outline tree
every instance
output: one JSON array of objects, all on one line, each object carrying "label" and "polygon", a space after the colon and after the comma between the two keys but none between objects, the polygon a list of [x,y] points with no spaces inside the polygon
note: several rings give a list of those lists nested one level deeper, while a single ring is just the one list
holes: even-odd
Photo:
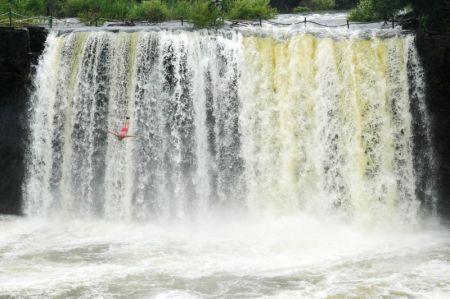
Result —
[{"label": "tree", "polygon": [[351,11],[349,19],[353,21],[362,21],[389,20],[393,18],[396,14],[408,4],[408,0],[360,0],[356,8]]},{"label": "tree", "polygon": [[415,24],[424,29],[443,31],[450,30],[450,0],[360,0],[357,7],[351,12],[349,19],[355,21],[389,20],[393,18],[398,14],[400,10],[408,6],[413,8],[412,17],[415,21]]}]

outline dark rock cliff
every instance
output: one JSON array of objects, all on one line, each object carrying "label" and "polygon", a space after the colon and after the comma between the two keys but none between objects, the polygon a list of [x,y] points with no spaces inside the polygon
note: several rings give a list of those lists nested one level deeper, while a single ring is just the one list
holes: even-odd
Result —
[{"label": "dark rock cliff", "polygon": [[439,213],[443,216],[450,217],[450,33],[425,33],[418,30],[416,41],[419,52],[425,72],[427,84],[426,100],[432,122],[432,130],[435,160],[435,175],[438,199],[437,207]]},{"label": "dark rock cliff", "polygon": [[0,52],[0,155],[0,214],[20,214],[21,210],[22,194],[21,188],[24,175],[24,168],[25,138],[27,129],[26,112],[32,66],[44,48],[47,31],[42,28],[17,29],[5,27],[0,27],[0,39],[1,43]]}]

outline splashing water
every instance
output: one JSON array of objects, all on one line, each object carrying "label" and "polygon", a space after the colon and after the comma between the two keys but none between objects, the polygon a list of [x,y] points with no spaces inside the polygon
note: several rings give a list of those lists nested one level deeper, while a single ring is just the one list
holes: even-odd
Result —
[{"label": "splashing water", "polygon": [[393,228],[386,230],[364,230],[327,219],[319,221],[305,214],[298,214],[294,217],[271,218],[263,217],[238,219],[229,215],[214,215],[214,219],[176,223],[149,224],[128,224],[99,221],[35,220],[0,219],[0,296],[62,298],[306,298],[447,298],[450,293],[450,236],[448,230],[432,229],[403,232]]}]

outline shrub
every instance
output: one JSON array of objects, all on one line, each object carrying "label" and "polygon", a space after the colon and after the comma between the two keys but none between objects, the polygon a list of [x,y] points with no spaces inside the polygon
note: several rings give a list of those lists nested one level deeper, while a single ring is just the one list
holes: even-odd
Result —
[{"label": "shrub", "polygon": [[29,14],[36,15],[44,15],[45,13],[45,5],[43,1],[41,0],[30,0],[24,3],[25,5],[24,7],[27,15],[31,15]]},{"label": "shrub", "polygon": [[306,12],[310,11],[331,10],[335,8],[336,4],[335,0],[304,0],[300,2],[302,5],[295,8],[294,11],[296,13]]},{"label": "shrub", "polygon": [[357,7],[350,11],[349,20],[354,21],[361,21],[363,22],[372,21],[376,19],[375,9],[372,0],[362,0],[358,3]]},{"label": "shrub", "polygon": [[373,1],[373,3],[375,10],[376,15],[379,19],[386,20],[393,18],[397,13],[407,5],[407,1],[405,0],[380,0],[376,1]]},{"label": "shrub", "polygon": [[229,11],[226,18],[233,19],[256,19],[258,18],[267,19],[271,18],[276,15],[276,9],[270,7],[268,0],[236,0],[231,3]]},{"label": "shrub", "polygon": [[191,3],[188,3],[190,2],[183,0],[179,0],[181,1],[176,1],[170,9],[171,11],[171,18],[174,19],[182,19],[180,18],[188,19],[191,14]]},{"label": "shrub", "polygon": [[305,6],[298,6],[294,8],[293,11],[295,13],[301,13],[310,12],[311,10],[311,9]]},{"label": "shrub", "polygon": [[72,17],[75,16],[83,17],[84,16],[86,17],[95,10],[95,6],[93,1],[91,0],[68,0],[65,4],[63,9],[64,15]]},{"label": "shrub", "polygon": [[223,12],[228,13],[233,5],[233,4],[235,0],[223,0],[221,1],[222,7]]},{"label": "shrub", "polygon": [[330,10],[334,9],[335,5],[335,0],[313,0],[313,8],[316,10]]},{"label": "shrub", "polygon": [[148,1],[144,1],[141,5],[135,5],[130,12],[131,16],[134,20],[141,20],[161,22],[167,20],[169,17],[169,10],[166,4],[158,0],[152,0]]},{"label": "shrub", "polygon": [[44,9],[44,4],[42,0],[26,0],[28,1],[13,0],[10,1],[6,0],[0,1],[0,12],[5,12],[9,11],[10,4],[12,10],[17,13],[25,15],[40,14],[42,14]]},{"label": "shrub", "polygon": [[193,23],[196,28],[202,28],[210,26],[217,25],[217,20],[221,15],[219,11],[210,1],[206,0],[198,0],[193,2],[191,7],[191,11],[189,15],[189,20]]},{"label": "shrub", "polygon": [[118,19],[123,20],[128,18],[129,17],[130,7],[127,0],[99,0],[101,1],[96,0],[99,6],[99,14],[103,17],[109,19]]},{"label": "shrub", "polygon": [[[264,19],[272,17],[276,14],[276,10],[269,6],[269,0],[222,0],[220,8],[216,7],[211,0],[148,0],[141,3],[141,0],[0,0],[0,12],[5,12],[9,10],[10,2],[14,12],[28,16],[35,15],[44,15],[48,12],[55,16],[72,17],[78,17],[82,20],[87,21],[92,21],[95,16],[107,19],[125,20],[129,19],[155,21],[163,21],[170,18],[177,19],[183,18],[192,21],[196,27],[204,27],[212,25],[219,25],[218,19],[223,19],[223,13],[226,13],[227,18],[236,19],[251,19],[262,18]],[[331,0],[306,0],[309,1],[333,1]]]},{"label": "shrub", "polygon": [[397,13],[400,10],[406,6],[407,2],[406,0],[361,0],[356,8],[352,10],[350,14],[349,19],[353,21],[364,21],[387,20],[393,18]]}]

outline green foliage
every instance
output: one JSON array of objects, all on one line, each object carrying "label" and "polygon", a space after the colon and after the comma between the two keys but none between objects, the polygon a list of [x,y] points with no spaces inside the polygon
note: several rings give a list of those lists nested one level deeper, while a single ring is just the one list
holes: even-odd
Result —
[{"label": "green foliage", "polygon": [[39,0],[28,0],[30,1],[26,2],[25,10],[28,12],[30,12],[34,15],[44,14],[45,13],[44,10],[45,10],[43,1]]},{"label": "green foliage", "polygon": [[336,4],[336,8],[339,9],[348,9],[353,8],[357,5],[358,1],[359,0],[335,0]]},{"label": "green foliage", "polygon": [[255,19],[259,18],[266,19],[272,18],[276,13],[276,9],[270,7],[268,0],[236,0],[231,3],[229,10],[227,14],[227,18],[236,20],[241,19]]},{"label": "green foliage", "polygon": [[63,8],[63,14],[66,16],[77,16],[83,18],[91,18],[94,14],[100,16],[104,18],[113,19],[124,19],[128,17],[129,11],[129,6],[127,1],[121,0],[67,0]]},{"label": "green foliage", "polygon": [[302,0],[304,1],[300,1],[301,5],[294,8],[293,12],[298,13],[312,11],[330,10],[334,9],[336,5],[335,0]]},{"label": "green foliage", "polygon": [[420,15],[418,18],[418,22],[419,26],[425,30],[427,30],[429,29],[430,17],[427,15]]},{"label": "green foliage", "polygon": [[[82,20],[87,21],[91,21],[96,17],[113,20],[129,20],[164,21],[170,19],[185,19],[191,21],[195,27],[203,27],[220,25],[224,17],[231,19],[255,19],[260,18],[265,19],[273,17],[277,11],[269,6],[269,0],[223,0],[220,7],[216,7],[212,0],[150,0],[146,1],[134,0],[0,0],[0,11],[6,12],[9,8],[9,1],[14,12],[27,16],[52,14],[57,17],[78,17]],[[316,1],[333,1],[331,0],[313,0]]]},{"label": "green foliage", "polygon": [[64,15],[69,16],[79,16],[83,14],[87,15],[93,8],[93,1],[85,0],[68,0],[65,5],[63,9]]},{"label": "green foliage", "polygon": [[313,4],[312,2],[313,8],[315,10],[331,10],[335,8],[335,0],[313,0]]},{"label": "green foliage", "polygon": [[430,30],[439,32],[450,32],[450,0],[409,0],[410,3],[420,27],[425,30]]},{"label": "green foliage", "polygon": [[375,9],[372,0],[362,0],[358,3],[357,7],[350,11],[349,20],[353,21],[357,21],[366,22],[375,20],[377,17],[375,13]]},{"label": "green foliage", "polygon": [[[212,5],[212,0],[152,0],[141,2],[141,0],[0,0],[0,12],[8,12],[10,5],[14,12],[27,16],[52,14],[57,17],[79,17],[83,20],[92,20],[95,15],[106,19],[123,20],[133,19],[138,20],[161,21],[169,19],[178,19],[182,18],[192,21],[196,27],[203,27],[218,24],[217,20],[225,17],[229,19],[243,19],[270,18],[276,14],[276,10],[270,7],[268,0],[222,0],[222,11]],[[441,31],[450,30],[450,0],[359,0],[358,5],[351,12],[349,19],[355,21],[389,20],[397,15],[399,11],[407,5],[413,9],[411,15],[417,25],[425,29]],[[294,12],[306,12],[310,10],[329,10],[335,7],[342,8],[352,7],[357,0],[269,0],[275,5],[281,9],[287,11],[298,5]]]},{"label": "green foliage", "polygon": [[396,14],[408,4],[408,0],[361,0],[358,4],[356,8],[351,11],[349,18],[349,20],[356,21],[364,21],[387,20],[392,19]]},{"label": "green foliage", "polygon": [[9,10],[10,4],[12,10],[17,13],[30,15],[43,14],[44,10],[44,2],[41,0],[25,0],[27,1],[16,0],[4,1],[6,0],[0,2],[0,10],[1,12],[5,12]]},{"label": "green foliage", "polygon": [[118,19],[120,20],[127,19],[129,15],[130,6],[128,2],[129,1],[117,0],[96,0],[95,2],[99,3],[99,13],[103,17],[109,19]]},{"label": "green foliage", "polygon": [[191,11],[189,15],[189,20],[193,23],[196,28],[202,28],[210,26],[214,26],[218,25],[217,21],[221,15],[219,10],[210,1],[206,0],[197,0],[191,4]]},{"label": "green foliage", "polygon": [[44,0],[45,10],[45,14],[53,14],[56,16],[60,16],[62,13],[64,2],[65,1],[59,0]]},{"label": "green foliage", "polygon": [[233,5],[235,1],[236,0],[222,0],[222,8],[223,12],[228,13]]},{"label": "green foliage", "polygon": [[385,0],[381,1],[373,1],[374,6],[376,14],[377,14],[380,19],[387,20],[392,18],[397,14],[399,10],[403,9],[407,5],[407,1],[405,0],[392,0],[388,1]]},{"label": "green foliage", "polygon": [[170,15],[169,10],[165,2],[161,2],[160,0],[151,0],[149,1],[145,1],[139,5],[135,5],[131,11],[131,17],[135,20],[142,20],[149,21],[160,22],[164,21],[168,19]]},{"label": "green foliage", "polygon": [[172,19],[182,19],[180,18],[186,19],[190,16],[192,12],[190,11],[192,10],[191,6],[192,6],[190,2],[183,0],[179,0],[181,1],[176,1],[170,9],[170,14]]},{"label": "green foliage", "polygon": [[298,6],[294,8],[293,11],[295,13],[301,13],[310,12],[311,10],[311,9],[305,6]]},{"label": "green foliage", "polygon": [[349,18],[352,21],[368,21],[389,20],[397,17],[400,11],[406,7],[409,7],[413,9],[409,22],[411,22],[411,16],[413,19],[413,24],[425,30],[448,31],[450,30],[450,5],[448,0],[443,1],[441,0],[360,0],[356,8],[351,11]]}]

